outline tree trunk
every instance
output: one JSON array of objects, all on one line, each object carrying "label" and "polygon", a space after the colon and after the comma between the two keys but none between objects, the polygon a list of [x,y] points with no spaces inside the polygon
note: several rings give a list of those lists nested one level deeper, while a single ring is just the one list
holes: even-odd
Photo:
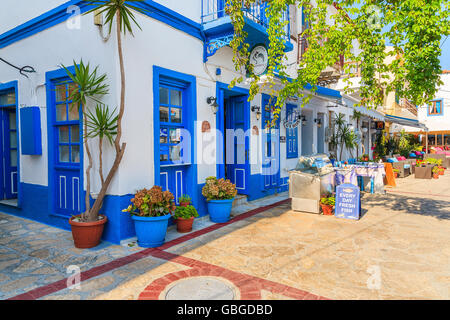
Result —
[{"label": "tree trunk", "polygon": [[102,154],[103,138],[101,137],[99,137],[99,173],[102,185],[104,184],[103,167],[102,158]]},{"label": "tree trunk", "polygon": [[121,86],[120,107],[117,122],[117,134],[115,138],[114,143],[116,153],[114,162],[104,182],[98,195],[96,200],[93,205],[91,211],[98,215],[103,203],[103,200],[105,196],[113,177],[117,171],[124,154],[126,146],[126,143],[120,143],[122,132],[122,118],[124,113],[125,103],[125,75],[123,55],[122,48],[122,44],[120,24],[121,22],[120,17],[120,13],[118,10],[116,13],[116,26],[117,46],[119,57],[120,70],[121,78]]},{"label": "tree trunk", "polygon": [[93,165],[92,155],[91,154],[88,143],[87,131],[86,110],[86,106],[82,104],[82,110],[83,120],[82,118],[84,129],[84,143],[87,155],[88,155],[89,163],[87,168],[86,169],[86,189],[85,202],[86,210],[84,215],[84,219],[87,219],[88,222],[95,221],[96,221],[96,217],[94,213],[90,210],[90,172]]}]

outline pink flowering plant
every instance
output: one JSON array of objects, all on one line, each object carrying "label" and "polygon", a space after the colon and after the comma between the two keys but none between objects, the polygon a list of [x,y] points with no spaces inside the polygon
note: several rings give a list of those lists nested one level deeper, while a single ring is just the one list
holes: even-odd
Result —
[{"label": "pink flowering plant", "polygon": [[208,201],[213,200],[223,200],[232,199],[236,196],[237,192],[235,184],[231,183],[231,181],[227,179],[226,180],[222,178],[218,179],[214,176],[206,178],[205,186],[202,189],[202,194]]}]

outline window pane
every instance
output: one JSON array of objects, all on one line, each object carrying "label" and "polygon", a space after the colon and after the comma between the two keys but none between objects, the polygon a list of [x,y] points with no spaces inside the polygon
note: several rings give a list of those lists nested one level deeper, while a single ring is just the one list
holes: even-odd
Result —
[{"label": "window pane", "polygon": [[68,107],[69,109],[69,120],[79,120],[79,109],[76,104],[70,103]]},{"label": "window pane", "polygon": [[159,92],[160,96],[160,103],[163,104],[169,104],[169,89],[161,87]]},{"label": "window pane", "polygon": [[179,129],[170,129],[170,143],[179,143],[181,140],[181,130]]},{"label": "window pane", "polygon": [[162,107],[161,105],[160,110],[160,122],[168,122],[169,120],[169,108],[167,107]]},{"label": "window pane", "polygon": [[17,148],[17,135],[16,131],[11,131],[10,134],[10,147],[13,148]]},{"label": "window pane", "polygon": [[59,104],[61,105],[56,105],[56,121],[66,121],[67,119],[67,115],[66,104]]},{"label": "window pane", "polygon": [[78,143],[80,139],[80,136],[79,125],[75,125],[71,126],[71,142],[74,143]]},{"label": "window pane", "polygon": [[9,126],[10,130],[16,130],[16,113],[14,112],[10,112],[9,115]]},{"label": "window pane", "polygon": [[69,127],[67,126],[62,126],[58,128],[59,132],[59,142],[62,143],[68,143],[69,141]]},{"label": "window pane", "polygon": [[60,85],[55,86],[55,98],[56,102],[61,102],[66,100],[66,85],[64,84]]},{"label": "window pane", "polygon": [[80,147],[77,145],[72,145],[71,150],[72,148],[71,161],[71,162],[78,163],[80,162]]},{"label": "window pane", "polygon": [[166,154],[160,153],[160,160],[161,162],[166,161],[170,160],[169,159],[168,154]]},{"label": "window pane", "polygon": [[13,92],[9,92],[11,93],[8,93],[0,95],[0,105],[11,105],[15,104],[15,93]]},{"label": "window pane", "polygon": [[444,144],[448,146],[450,146],[450,135],[446,134],[444,136]]},{"label": "window pane", "polygon": [[179,161],[181,158],[181,146],[179,145],[175,146],[171,146],[170,149],[170,160],[173,161]]},{"label": "window pane", "polygon": [[171,122],[176,123],[181,123],[182,121],[182,110],[179,108],[173,108],[172,106],[171,111]]},{"label": "window pane", "polygon": [[439,134],[437,136],[437,145],[442,145],[442,136],[443,135]]},{"label": "window pane", "polygon": [[68,91],[67,98],[70,98],[74,90],[75,91],[77,89],[77,85],[74,83],[72,82],[68,84]]},{"label": "window pane", "polygon": [[182,92],[177,90],[172,89],[171,92],[171,97],[170,104],[172,105],[181,106],[182,104]]},{"label": "window pane", "polygon": [[16,167],[17,165],[17,150],[10,150],[10,162],[12,167]]},{"label": "window pane", "polygon": [[165,144],[163,143],[168,143],[168,129],[166,128],[160,128],[160,143]]},{"label": "window pane", "polygon": [[70,154],[70,147],[68,146],[59,146],[59,161],[62,162],[70,162],[69,156]]}]

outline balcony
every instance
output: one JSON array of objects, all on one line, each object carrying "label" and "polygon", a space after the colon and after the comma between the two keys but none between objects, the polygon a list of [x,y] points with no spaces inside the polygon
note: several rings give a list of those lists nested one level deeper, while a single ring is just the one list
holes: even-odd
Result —
[{"label": "balcony", "polygon": [[[204,59],[205,63],[209,57],[214,55],[218,49],[227,45],[231,42],[234,32],[233,26],[230,17],[226,14],[225,9],[226,0],[202,0],[202,6],[201,21],[204,33],[206,38]],[[257,44],[264,44],[268,48],[269,42],[267,30],[269,25],[269,21],[266,15],[265,10],[268,5],[265,1],[259,0],[248,7],[243,6],[245,23],[244,29],[248,34],[246,41],[249,43],[251,48]],[[285,41],[285,52],[293,51],[293,46],[290,42],[290,24],[285,25],[285,33],[283,37]],[[289,8],[287,8],[283,16],[284,21],[289,21]]]},{"label": "balcony", "polygon": [[408,111],[416,117],[418,116],[418,111],[417,107],[413,104],[407,99],[406,98],[402,98],[401,100],[400,98],[400,106]]}]

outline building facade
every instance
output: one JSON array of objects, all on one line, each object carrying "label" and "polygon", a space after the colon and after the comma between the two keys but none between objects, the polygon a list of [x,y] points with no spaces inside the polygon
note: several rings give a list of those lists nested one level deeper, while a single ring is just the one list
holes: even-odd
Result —
[{"label": "building facade", "polygon": [[[271,105],[276,97],[270,97],[269,92],[258,94],[253,101],[248,101],[249,87],[245,84],[229,89],[230,82],[240,74],[235,71],[232,61],[232,49],[228,46],[233,26],[224,11],[223,0],[147,1],[136,3],[145,13],[134,12],[140,28],[122,38],[125,64],[126,94],[122,141],[127,143],[126,150],[118,171],[109,188],[101,211],[109,220],[103,235],[104,239],[116,243],[135,235],[131,218],[122,212],[138,189],[159,185],[173,193],[176,200],[183,194],[190,195],[201,216],[207,215],[206,202],[200,191],[207,177],[229,178],[236,185],[239,194],[251,200],[288,190],[288,171],[295,167],[299,156],[317,153],[328,153],[327,133],[333,112],[344,112],[351,122],[351,98],[346,107],[340,91],[319,87],[310,103],[304,109],[299,108],[300,101],[294,97],[285,104],[276,128],[265,128],[265,122],[271,119]],[[28,0],[22,0],[25,6],[17,6],[11,0],[0,20],[0,57],[10,64],[0,62],[0,107],[2,112],[3,158],[0,210],[67,229],[69,216],[83,212],[86,183],[85,171],[88,160],[83,145],[82,114],[67,98],[73,88],[62,65],[69,66],[81,60],[107,75],[110,93],[101,100],[112,109],[120,104],[120,75],[115,34],[106,35],[106,27],[92,14],[82,15],[92,8],[83,1],[51,0],[44,3]],[[246,13],[246,25],[251,49],[268,46],[263,2]],[[286,9],[286,18],[291,21],[286,28],[285,49],[291,66],[298,58],[299,42],[297,37],[301,32],[302,12],[292,7]],[[105,168],[110,168],[114,159],[114,148],[106,143],[103,151]],[[93,198],[99,190],[98,163],[94,161],[91,188]],[[96,141],[89,141],[94,159],[98,158]]]}]

